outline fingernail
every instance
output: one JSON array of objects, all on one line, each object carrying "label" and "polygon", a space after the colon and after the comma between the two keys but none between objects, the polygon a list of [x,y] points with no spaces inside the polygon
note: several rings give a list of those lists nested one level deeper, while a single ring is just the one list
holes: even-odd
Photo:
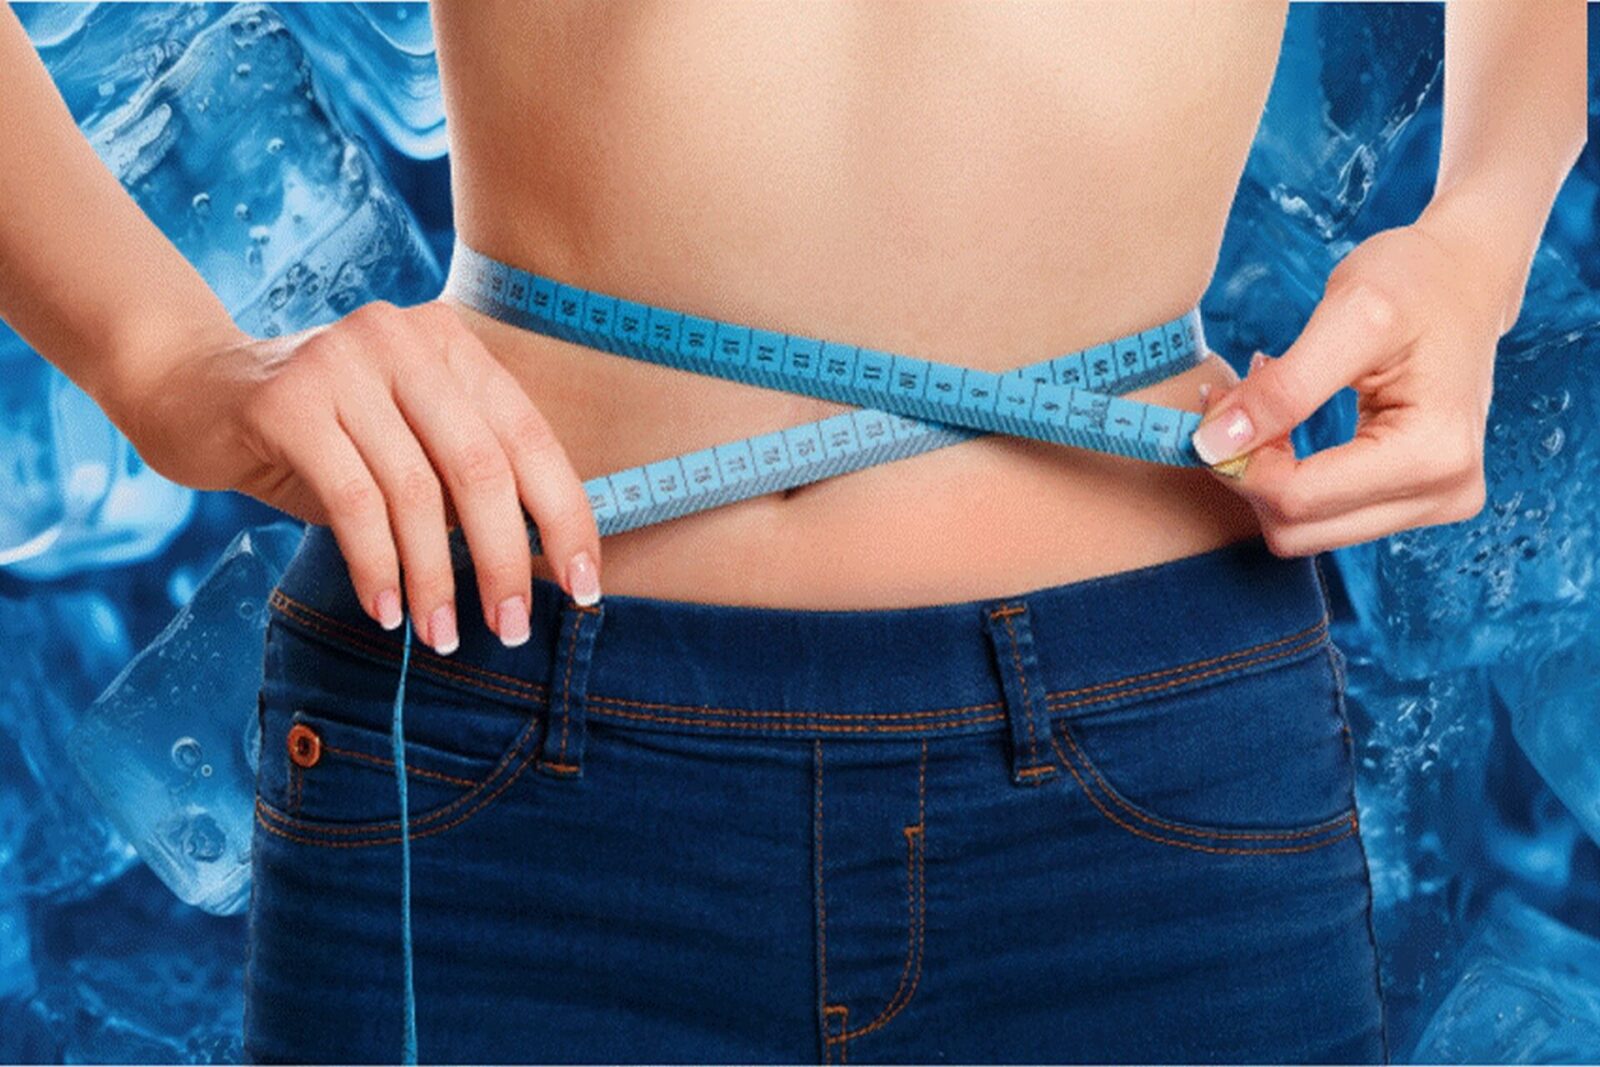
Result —
[{"label": "fingernail", "polygon": [[530,615],[526,600],[521,595],[506,598],[500,603],[497,610],[497,628],[501,641],[508,647],[516,647],[526,642],[530,635]]},{"label": "fingernail", "polygon": [[455,651],[459,644],[457,635],[454,608],[450,605],[440,605],[431,613],[429,625],[429,640],[437,652],[443,655],[447,655]]},{"label": "fingernail", "polygon": [[1204,462],[1213,465],[1233,457],[1249,443],[1253,433],[1253,427],[1247,412],[1237,407],[1208,418],[1198,428],[1192,438],[1194,449]]},{"label": "fingernail", "polygon": [[588,606],[598,602],[601,596],[598,575],[592,559],[586,550],[581,550],[571,560],[568,573],[568,584],[572,595],[578,604]]},{"label": "fingernail", "polygon": [[400,598],[397,590],[391,588],[382,590],[375,599],[376,615],[382,627],[386,630],[395,630],[403,620]]},{"label": "fingernail", "polygon": [[1200,399],[1203,405],[1207,400],[1212,389],[1212,383],[1201,383],[1198,388]]}]

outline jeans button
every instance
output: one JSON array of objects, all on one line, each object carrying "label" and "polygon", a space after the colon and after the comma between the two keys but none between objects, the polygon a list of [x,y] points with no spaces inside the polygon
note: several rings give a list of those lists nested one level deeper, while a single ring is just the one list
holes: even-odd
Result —
[{"label": "jeans button", "polygon": [[322,747],[320,735],[311,727],[303,723],[298,723],[290,728],[287,739],[290,758],[300,767],[309,767],[317,763],[320,758]]}]

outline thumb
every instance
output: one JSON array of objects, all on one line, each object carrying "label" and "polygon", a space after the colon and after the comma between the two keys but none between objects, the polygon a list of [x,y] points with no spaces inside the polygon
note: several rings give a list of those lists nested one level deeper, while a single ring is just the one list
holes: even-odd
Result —
[{"label": "thumb", "polygon": [[[1274,439],[1263,439],[1251,450],[1208,467],[1215,474],[1225,476],[1230,485],[1248,495],[1256,478],[1246,479],[1247,468],[1277,467],[1286,455],[1292,463],[1294,456],[1293,447],[1287,434]],[[1209,383],[1200,385],[1202,424],[1262,368],[1272,362],[1274,358],[1257,351],[1248,364],[1246,377],[1233,385],[1220,390],[1213,388]]]},{"label": "thumb", "polygon": [[1402,317],[1395,305],[1369,285],[1356,282],[1331,291],[1315,309],[1305,329],[1284,354],[1257,367],[1207,413],[1191,439],[1195,452],[1211,466],[1245,453],[1260,444],[1287,434],[1332,396],[1407,342]]}]

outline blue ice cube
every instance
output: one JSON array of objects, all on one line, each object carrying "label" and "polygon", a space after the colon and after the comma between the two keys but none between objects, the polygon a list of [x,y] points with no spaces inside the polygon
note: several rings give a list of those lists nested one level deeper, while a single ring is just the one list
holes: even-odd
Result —
[{"label": "blue ice cube", "polygon": [[13,6],[79,126],[92,126],[177,60],[195,34],[228,10],[225,3],[27,3]]},{"label": "blue ice cube", "polygon": [[88,395],[56,368],[30,352],[3,362],[0,386],[0,474],[0,567],[19,577],[37,580],[52,579],[82,570],[148,558],[161,550],[188,520],[193,508],[194,491],[164,478],[145,464],[135,449]]},{"label": "blue ice cube", "polygon": [[1464,951],[1458,980],[1438,1008],[1412,1056],[1403,1062],[1449,1064],[1472,1063],[1536,1064],[1594,1063],[1600,1060],[1600,942],[1523,903],[1509,892],[1496,893],[1478,931]]},{"label": "blue ice cube", "polygon": [[1529,650],[1527,658],[1496,669],[1495,679],[1509,706],[1514,736],[1533,765],[1593,839],[1600,844],[1600,714],[1600,643],[1591,627],[1564,643],[1541,650]]},{"label": "blue ice cube", "polygon": [[445,123],[432,28],[426,3],[352,3],[310,6],[289,3],[281,10],[319,70],[346,88],[348,100],[374,128],[383,141],[410,158],[422,160],[442,157],[447,149]]},{"label": "blue ice cube", "polygon": [[180,899],[219,915],[235,913],[247,903],[254,782],[245,740],[248,723],[256,714],[267,611],[265,603],[305,530],[298,523],[282,522],[241,531],[205,578],[193,598],[151,644],[138,654],[87,711],[70,738],[70,752],[88,787],[124,836]]},{"label": "blue ice cube", "polygon": [[149,215],[210,283],[241,327],[258,336],[271,336],[330,321],[377,297],[408,305],[437,295],[443,280],[438,264],[409,211],[358,140],[345,132],[334,118],[304,50],[278,13],[266,6],[241,3],[197,34],[179,59],[91,130],[91,142]]},{"label": "blue ice cube", "polygon": [[93,699],[92,679],[109,679],[130,651],[116,607],[96,589],[52,590],[23,598],[0,597],[0,647],[6,650],[0,673],[0,886],[31,897],[84,892],[122,873],[136,856],[74,775],[61,772],[70,765],[67,739],[81,709]]},{"label": "blue ice cube", "polygon": [[1333,553],[1367,633],[1382,646],[1386,671],[1415,679],[1449,668],[1521,660],[1523,650],[1558,644],[1600,624],[1594,604],[1596,565],[1600,552],[1600,428],[1593,415],[1600,400],[1600,328],[1600,324],[1523,347],[1503,343],[1498,359],[1485,448],[1487,504],[1474,519],[1416,528]]}]

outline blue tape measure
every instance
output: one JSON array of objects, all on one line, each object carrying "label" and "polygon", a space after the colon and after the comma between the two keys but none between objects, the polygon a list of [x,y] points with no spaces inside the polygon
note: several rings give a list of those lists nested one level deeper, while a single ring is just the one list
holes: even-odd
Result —
[{"label": "blue tape measure", "polygon": [[[860,407],[825,419],[602,475],[583,483],[603,536],[945,447],[995,431],[1179,466],[1205,466],[1189,442],[1201,419],[1200,414],[1131,400],[1117,395],[1180,373],[1207,356],[1197,308],[1166,324],[1061,357],[998,373],[694,316],[564,284],[485,257],[457,239],[446,291],[468,306],[509,324],[614,354]],[[416,1064],[418,1052],[410,906],[410,828],[404,764],[403,700],[413,632],[407,615],[391,736],[401,816],[403,1001],[402,1063]],[[468,550],[459,525],[449,533],[452,556],[460,560]],[[531,550],[541,552],[537,528],[528,523]]]},{"label": "blue tape measure", "polygon": [[[860,407],[851,412],[602,475],[584,483],[602,537],[873,466],[997,432],[1101,451],[1176,466],[1206,466],[1189,443],[1202,415],[1119,396],[1194,367],[1207,356],[1198,308],[1161,326],[1008,372],[991,372],[687,314],[561,283],[490,258],[457,239],[445,291],[465,305],[508,324],[613,354]],[[454,553],[465,549],[459,526],[450,532]],[[529,524],[533,552],[541,552],[536,529]]]}]

